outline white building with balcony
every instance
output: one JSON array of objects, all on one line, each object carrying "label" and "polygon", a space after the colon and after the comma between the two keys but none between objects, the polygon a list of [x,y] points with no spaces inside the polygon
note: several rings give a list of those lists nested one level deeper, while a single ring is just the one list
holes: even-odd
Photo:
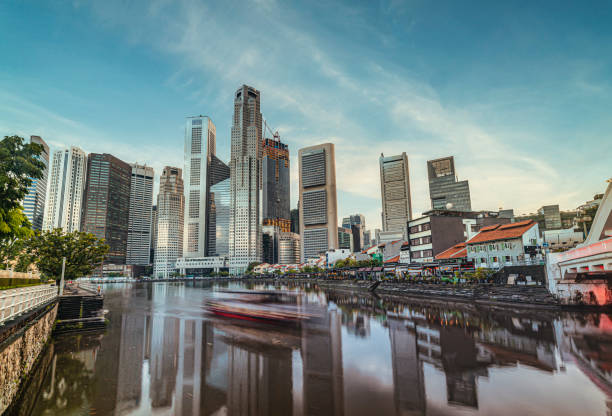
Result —
[{"label": "white building with balcony", "polygon": [[533,219],[519,222],[507,224],[496,224],[482,228],[480,232],[466,243],[468,261],[473,261],[475,267],[497,269],[507,266],[530,264],[537,264],[543,259],[539,251],[540,241],[538,224]]}]

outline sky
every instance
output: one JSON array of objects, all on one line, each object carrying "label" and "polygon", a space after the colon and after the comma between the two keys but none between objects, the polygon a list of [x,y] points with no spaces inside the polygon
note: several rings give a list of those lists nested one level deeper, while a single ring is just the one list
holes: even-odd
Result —
[{"label": "sky", "polygon": [[454,154],[458,180],[469,180],[473,210],[515,209],[515,214],[534,212],[543,205],[559,204],[562,209],[572,209],[604,190],[612,168],[612,2],[473,2],[408,0],[294,2],[269,0],[207,2],[191,0],[109,1],[8,1],[0,2],[0,135],[41,135],[54,150],[75,144],[88,152],[110,153],[126,161],[153,165],[157,176],[165,165],[183,167],[184,117],[202,114],[210,116],[217,128],[217,155],[228,163],[233,93],[244,83],[260,90],[262,116],[291,148],[292,206],[297,204],[297,149],[329,141],[335,144],[339,217],[363,212],[368,229],[381,227],[379,156],[408,153],[414,217],[430,208],[425,161]]}]

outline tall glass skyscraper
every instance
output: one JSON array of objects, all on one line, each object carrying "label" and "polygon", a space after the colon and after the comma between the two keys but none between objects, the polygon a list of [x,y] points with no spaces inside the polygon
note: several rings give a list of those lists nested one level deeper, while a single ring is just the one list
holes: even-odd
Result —
[{"label": "tall glass skyscraper", "polygon": [[216,130],[215,126],[208,116],[187,117],[185,128],[184,158],[185,202],[186,209],[185,216],[183,251],[186,258],[206,257],[207,235],[206,231],[208,194],[210,185],[207,180],[212,158],[216,150]]},{"label": "tall glass skyscraper", "polygon": [[471,202],[469,184],[467,180],[461,181],[457,180],[453,156],[427,161],[430,197],[432,209],[450,210],[457,211],[471,211]]},{"label": "tall glass skyscraper", "polygon": [[38,144],[42,147],[42,151],[38,158],[44,165],[41,178],[32,178],[32,183],[28,188],[28,192],[24,199],[23,203],[24,213],[32,225],[32,229],[41,230],[43,226],[43,222],[47,189],[47,184],[49,169],[49,147],[41,137],[32,135],[29,142]]},{"label": "tall glass skyscraper", "polygon": [[132,168],[129,164],[109,154],[99,154],[91,153],[88,157],[86,188],[83,201],[82,231],[94,234],[97,238],[104,238],[106,243],[110,248],[105,263],[122,265],[126,263],[129,221]]},{"label": "tall glass skyscraper", "polygon": [[250,262],[261,262],[261,242],[260,199],[262,116],[260,110],[260,91],[243,84],[236,92],[234,98],[234,105],[233,122],[231,131],[230,188],[230,230],[229,239],[230,273],[237,274],[245,271]]},{"label": "tall glass skyscraper", "polygon": [[185,206],[184,187],[181,168],[171,167],[166,166],[163,170],[160,180],[160,187],[157,204],[157,244],[155,249],[154,270],[154,276],[160,278],[168,278],[174,270],[176,259],[183,256],[183,246],[184,212]]},{"label": "tall glass skyscraper", "polygon": [[229,256],[229,250],[230,203],[230,168],[215,156],[212,156],[211,165],[209,171],[209,196],[207,230],[207,256]]},{"label": "tall glass skyscraper", "polygon": [[83,197],[86,181],[87,156],[84,151],[77,147],[73,146],[68,149],[54,152],[50,172],[48,189],[44,212],[43,229],[48,231],[59,227],[65,232],[71,232],[80,230]]}]

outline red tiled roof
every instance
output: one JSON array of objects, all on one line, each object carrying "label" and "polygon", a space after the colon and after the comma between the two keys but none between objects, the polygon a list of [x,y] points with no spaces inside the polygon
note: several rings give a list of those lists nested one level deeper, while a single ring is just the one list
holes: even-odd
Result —
[{"label": "red tiled roof", "polygon": [[451,247],[447,249],[435,256],[436,260],[445,259],[449,259],[467,257],[467,252],[466,243],[462,242]]},{"label": "red tiled roof", "polygon": [[537,224],[534,220],[530,220],[523,221],[501,225],[502,224],[495,224],[487,227],[483,227],[480,232],[466,243],[469,244],[509,239],[518,238],[522,236],[527,231]]},{"label": "red tiled roof", "polygon": [[385,261],[385,263],[388,263],[399,262],[400,256],[398,255],[396,256],[391,258]]}]

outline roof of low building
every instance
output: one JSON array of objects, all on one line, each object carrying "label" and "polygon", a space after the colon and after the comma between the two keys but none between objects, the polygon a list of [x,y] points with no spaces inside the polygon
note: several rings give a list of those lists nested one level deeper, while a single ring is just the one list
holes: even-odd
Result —
[{"label": "roof of low building", "polygon": [[391,258],[385,261],[385,263],[390,263],[399,262],[400,256],[398,255],[396,256]]},{"label": "roof of low building", "polygon": [[467,257],[467,250],[466,243],[462,242],[451,247],[447,249],[435,256],[435,260],[446,259],[453,259],[458,258]]},{"label": "roof of low building", "polygon": [[519,238],[526,232],[537,224],[537,222],[530,220],[526,220],[518,222],[506,224],[496,224],[485,227],[482,228],[479,233],[467,242],[467,244],[471,244],[478,243]]}]

